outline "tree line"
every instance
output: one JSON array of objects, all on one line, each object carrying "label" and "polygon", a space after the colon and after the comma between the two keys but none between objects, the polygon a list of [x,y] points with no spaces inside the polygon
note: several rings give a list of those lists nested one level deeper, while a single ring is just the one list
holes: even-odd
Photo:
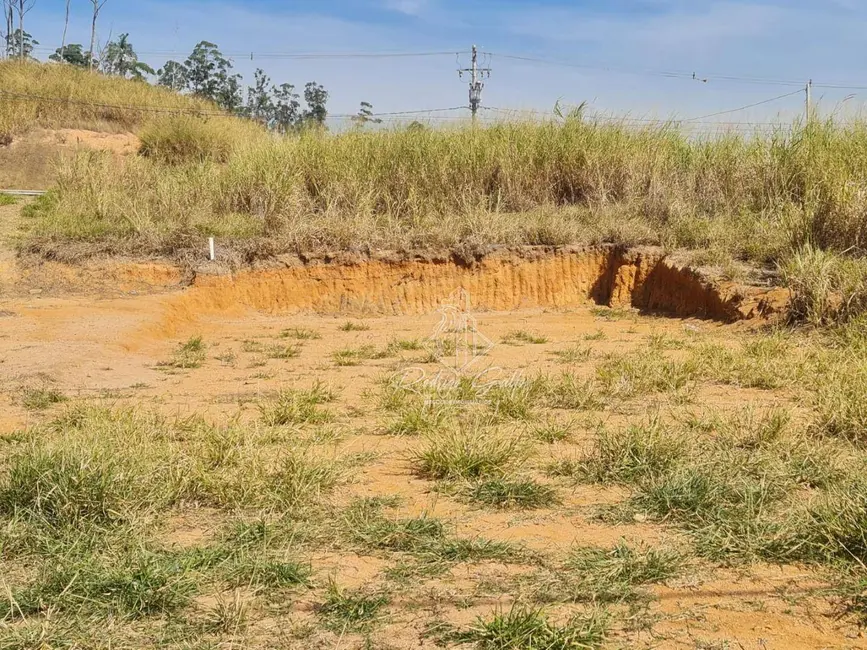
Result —
[{"label": "tree line", "polygon": [[[99,13],[108,0],[86,0],[92,7],[91,39],[88,47],[80,43],[66,43],[66,37],[69,20],[70,0],[66,0],[66,17],[61,45],[48,57],[50,61],[91,70],[98,73],[147,82],[153,78],[157,85],[212,101],[225,111],[257,121],[267,127],[284,133],[310,125],[324,126],[327,116],[328,91],[315,81],[308,81],[300,91],[291,83],[275,84],[261,68],[255,71],[252,85],[244,87],[242,76],[235,72],[232,61],[224,56],[217,45],[208,41],[200,41],[184,61],[168,60],[158,71],[139,59],[126,32],[97,50],[96,29]],[[39,43],[25,28],[25,19],[36,0],[1,0],[5,25],[0,31],[0,38],[4,44],[3,53],[6,58],[34,59],[34,52]],[[357,114],[351,118],[357,126],[381,122],[374,114],[371,103],[362,101]]]}]

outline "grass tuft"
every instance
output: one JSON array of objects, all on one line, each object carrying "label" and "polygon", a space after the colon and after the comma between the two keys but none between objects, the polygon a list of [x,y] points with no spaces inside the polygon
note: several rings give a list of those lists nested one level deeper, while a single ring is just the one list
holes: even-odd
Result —
[{"label": "grass tuft", "polygon": [[206,351],[207,347],[201,336],[193,336],[185,342],[179,345],[172,357],[170,361],[161,363],[160,365],[173,368],[186,369],[200,368],[206,359]]},{"label": "grass tuft", "polygon": [[478,650],[591,650],[602,647],[605,641],[608,626],[606,617],[598,612],[575,616],[562,626],[551,623],[541,610],[527,609],[519,606],[515,606],[507,612],[499,612],[489,619],[479,618],[473,627],[456,635],[456,640],[465,643],[473,643]]},{"label": "grass tuft", "polygon": [[471,501],[481,504],[506,509],[528,509],[547,508],[559,502],[555,491],[551,488],[529,479],[518,480],[492,479],[477,483],[468,490],[467,496]]},{"label": "grass tuft", "polygon": [[429,437],[426,446],[416,451],[412,458],[416,471],[423,477],[435,479],[474,479],[501,475],[528,455],[523,441],[513,437],[508,437],[483,428],[477,427],[443,432]]},{"label": "grass tuft", "polygon": [[38,388],[24,388],[22,395],[22,405],[25,409],[35,411],[44,410],[54,405],[67,401],[67,397],[63,393],[56,389]]},{"label": "grass tuft", "polygon": [[357,590],[342,589],[332,580],[329,584],[326,600],[318,608],[318,613],[328,628],[336,632],[357,631],[369,629],[381,616],[381,612],[390,602],[389,596],[382,592],[369,592]]},{"label": "grass tuft", "polygon": [[263,422],[269,426],[297,425],[302,424],[321,424],[333,421],[335,414],[321,406],[337,399],[335,393],[323,384],[317,382],[309,390],[293,389],[283,389],[274,398],[260,403],[259,408]]}]

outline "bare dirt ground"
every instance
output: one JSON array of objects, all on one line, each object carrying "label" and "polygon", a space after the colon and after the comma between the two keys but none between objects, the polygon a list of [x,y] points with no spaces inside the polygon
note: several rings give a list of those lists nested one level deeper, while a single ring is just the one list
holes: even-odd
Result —
[{"label": "bare dirt ground", "polygon": [[[384,415],[375,404],[382,378],[412,369],[435,376],[442,362],[425,358],[425,345],[442,318],[435,312],[406,316],[363,317],[315,314],[279,315],[228,305],[220,310],[179,309],[178,304],[199,304],[183,294],[55,296],[23,294],[0,297],[0,438],[50,420],[67,407],[61,403],[40,411],[26,408],[21,394],[27,387],[54,388],[71,400],[155,410],[174,419],[200,413],[213,422],[256,422],[261,401],[283,389],[306,388],[320,381],[336,390],[339,434],[327,443],[339,454],[355,454],[364,461],[335,499],[345,505],[360,497],[399,497],[393,513],[406,518],[426,514],[443,520],[460,536],[510,542],[547,558],[564,558],[575,545],[609,547],[620,541],[657,547],[688,547],[684,535],[671,524],[643,521],[609,523],[597,511],[625,499],[623,489],[576,483],[548,476],[543,469],[552,459],[567,458],[584,449],[598,421],[615,428],[644,418],[651,411],[731,412],[775,406],[798,409],[797,397],[785,388],[772,391],[702,382],[686,398],[656,394],[576,417],[553,413],[572,433],[566,440],[537,445],[521,470],[557,491],[560,504],[529,511],[496,510],[470,505],[413,472],[408,459],[419,438],[383,434]],[[808,567],[753,564],[731,567],[696,558],[683,564],[676,577],[650,587],[648,605],[624,612],[609,641],[610,647],[799,649],[867,647],[867,640],[849,620],[836,618],[824,575]],[[488,561],[456,565],[444,573],[394,588],[387,615],[369,636],[338,634],[315,629],[314,609],[322,591],[301,592],[287,608],[258,603],[246,631],[225,641],[233,647],[361,647],[406,648],[435,647],[432,623],[463,627],[524,597],[535,568]],[[580,308],[476,313],[478,331],[495,344],[481,362],[504,376],[556,375],[566,369],[578,376],[592,377],[595,365],[607,355],[647,350],[653,340],[737,346],[748,334],[743,325],[727,326],[704,320],[649,317],[626,310],[600,310],[590,305]],[[377,553],[349,552],[338,547],[315,552],[308,558],[321,585],[331,578],[346,589],[390,584],[390,561]],[[184,548],[213,541],[224,519],[208,508],[189,508],[174,512],[159,535],[166,546]],[[200,336],[207,350],[199,368],[163,366],[190,336]],[[362,358],[357,365],[338,365],[341,350],[384,350],[397,340],[419,342],[374,358]],[[300,347],[295,358],[274,358],[268,351],[287,342]],[[218,595],[201,594],[192,608],[213,608]],[[298,329],[319,338],[291,341],[280,333]],[[555,617],[566,618],[577,606],[553,603]],[[577,346],[587,353],[569,361],[556,354]],[[509,336],[515,332],[533,333],[535,342]],[[533,428],[533,419],[518,426]],[[257,595],[241,594],[254,603]]]},{"label": "bare dirt ground", "polygon": [[[436,327],[439,315],[360,319],[367,331],[341,331],[347,317],[312,315],[285,317],[248,312],[208,316],[179,326],[171,340],[151,335],[166,310],[166,296],[144,296],[119,299],[31,299],[6,302],[0,320],[0,436],[49,418],[51,413],[26,411],[19,400],[22,386],[48,384],[70,397],[119,406],[151,407],[173,417],[200,413],[217,421],[238,417],[255,419],[257,400],[283,387],[305,387],[318,380],[336,388],[350,433],[339,444],[340,450],[369,455],[375,459],[360,469],[344,496],[400,496],[400,513],[410,516],[424,512],[447,520],[461,533],[514,542],[544,554],[565,554],[573,544],[609,546],[621,539],[655,545],[680,544],[677,532],[663,525],[642,523],[610,525],[594,520],[593,508],[618,500],[617,490],[562,484],[563,505],[530,513],[493,513],[466,506],[434,490],[429,482],[411,475],[405,458],[416,440],[378,435],[380,423],[368,397],[382,376],[410,364],[419,351],[342,368],[334,364],[332,354],[339,349],[369,345],[383,347],[394,339],[426,339]],[[653,590],[658,599],[650,606],[647,629],[623,634],[629,645],[666,648],[727,647],[760,648],[824,648],[867,647],[854,628],[832,618],[828,602],[817,594],[825,587],[822,577],[804,568],[756,566],[734,570],[699,564],[685,569],[684,576]],[[478,314],[478,329],[497,343],[486,361],[511,373],[558,372],[561,368],[552,354],[578,342],[591,350],[585,369],[607,353],[641,349],[653,334],[727,341],[739,335],[736,330],[704,321],[661,319],[622,314],[609,321],[586,308],[561,312],[530,311]],[[507,566],[484,564],[463,568],[426,586],[440,601],[425,603],[423,598],[396,612],[383,634],[394,647],[419,647],[418,634],[434,612],[455,625],[470,623],[478,615],[508,605],[514,599]],[[312,558],[314,570],[351,587],[379,581],[386,566],[378,558],[334,553]],[[751,404],[786,402],[786,395],[748,389],[702,387],[694,402],[704,407],[729,409]],[[310,329],[322,338],[305,342],[300,357],[286,360],[269,359],[256,349],[256,343],[274,343],[286,328]],[[209,348],[203,367],[188,371],[161,368],[179,342],[193,334],[201,335]],[[179,517],[165,538],[185,545],[215,534],[195,511]],[[514,330],[529,330],[548,339],[544,344],[505,345],[501,339]],[[581,439],[544,448],[532,463],[541,464],[547,455],[566,456]],[[605,418],[616,421],[639,415],[648,405],[637,404]],[[284,626],[295,620],[290,617],[270,624]]]}]

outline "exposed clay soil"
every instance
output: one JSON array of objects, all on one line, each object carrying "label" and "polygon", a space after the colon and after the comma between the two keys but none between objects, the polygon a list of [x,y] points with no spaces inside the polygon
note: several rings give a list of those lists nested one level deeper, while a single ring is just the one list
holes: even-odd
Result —
[{"label": "exposed clay soil", "polygon": [[0,147],[0,188],[36,190],[48,189],[53,183],[55,178],[55,167],[63,156],[78,150],[106,151],[118,156],[135,155],[139,146],[139,140],[134,134],[86,129],[62,128],[64,129],[36,129],[15,137],[11,143]]}]

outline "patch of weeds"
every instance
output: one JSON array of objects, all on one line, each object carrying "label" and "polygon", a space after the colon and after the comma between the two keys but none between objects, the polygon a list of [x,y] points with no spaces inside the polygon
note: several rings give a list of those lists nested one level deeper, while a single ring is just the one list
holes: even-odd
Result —
[{"label": "patch of weeds", "polygon": [[558,350],[553,352],[559,363],[568,364],[574,364],[586,362],[590,359],[593,350],[588,346],[584,346],[575,344],[562,350]]},{"label": "patch of weeds", "polygon": [[699,369],[701,375],[709,380],[742,387],[772,390],[797,382],[803,373],[803,365],[794,359],[786,357],[783,353],[785,349],[771,339],[760,339],[746,343],[741,350],[734,351],[717,344],[704,344],[694,349],[686,363]]},{"label": "patch of weeds", "polygon": [[435,560],[451,562],[477,562],[491,560],[504,563],[523,562],[526,558],[526,553],[511,543],[476,537],[474,538],[447,538],[440,543],[427,549],[428,560]]},{"label": "patch of weeds", "polygon": [[598,385],[592,380],[578,378],[574,375],[569,373],[563,373],[555,378],[547,378],[543,381],[546,404],[551,408],[584,411],[601,410],[605,405],[600,393]]},{"label": "patch of weeds", "polygon": [[606,340],[607,336],[604,331],[600,329],[596,332],[592,334],[587,334],[583,337],[585,341],[599,341]]},{"label": "patch of weeds", "polygon": [[543,442],[550,444],[557,442],[568,441],[571,437],[571,431],[575,426],[573,422],[561,423],[554,420],[550,420],[535,426],[530,430],[530,434],[535,438]]},{"label": "patch of weeds", "polygon": [[349,332],[354,332],[367,331],[371,328],[366,324],[352,321],[345,321],[339,328],[340,331]]},{"label": "patch of weeds", "polygon": [[412,460],[416,470],[423,477],[435,479],[473,479],[492,476],[500,476],[508,469],[527,456],[527,451],[523,442],[515,438],[509,438],[480,427],[445,432],[430,437],[426,446],[414,453]]},{"label": "patch of weeds", "polygon": [[281,390],[276,397],[266,402],[259,403],[259,407],[263,422],[269,426],[275,426],[305,424],[321,424],[330,422],[334,419],[334,415],[331,411],[321,408],[321,405],[332,402],[337,398],[334,392],[318,381],[309,390],[289,389]]},{"label": "patch of weeds", "polygon": [[301,341],[306,340],[316,340],[321,339],[321,335],[317,332],[315,330],[302,328],[292,328],[283,330],[278,334],[279,338],[288,338]]},{"label": "patch of weeds", "polygon": [[367,549],[374,549],[411,552],[423,550],[439,543],[445,536],[444,526],[440,520],[423,515],[419,517],[394,521],[385,517],[382,512],[382,501],[373,499],[361,499],[352,504],[345,513],[346,528],[352,540]]},{"label": "patch of weeds", "polygon": [[526,381],[519,384],[496,386],[486,392],[485,397],[493,414],[498,418],[506,420],[518,420],[522,421],[534,419],[535,415],[534,407],[541,399],[541,383],[534,381]]},{"label": "patch of weeds", "polygon": [[684,457],[688,449],[684,438],[665,427],[658,418],[653,418],[645,425],[630,425],[625,431],[615,432],[601,426],[597,432],[597,437],[590,451],[571,468],[574,478],[597,483],[632,483],[667,472]]},{"label": "patch of weeds", "polygon": [[201,367],[206,358],[206,345],[201,336],[193,336],[185,342],[180,344],[169,361],[158,364],[159,366],[183,369],[192,369]]},{"label": "patch of weeds", "polygon": [[675,392],[684,388],[698,377],[698,362],[693,360],[681,361],[669,359],[656,352],[632,352],[621,355],[613,354],[607,356],[605,360],[597,366],[597,377],[609,395],[619,398],[628,398],[657,393]]},{"label": "patch of weeds", "polygon": [[435,404],[436,403],[415,402],[402,407],[396,416],[385,428],[385,432],[390,435],[406,436],[433,433],[443,427],[449,420],[452,415],[452,410]]},{"label": "patch of weeds", "polygon": [[590,312],[596,319],[608,321],[615,321],[633,317],[634,315],[631,310],[623,308],[601,307],[597,307],[591,308]]},{"label": "patch of weeds", "polygon": [[393,339],[388,344],[386,349],[390,352],[411,351],[423,350],[423,343],[418,339]]},{"label": "patch of weeds", "polygon": [[256,500],[264,498],[272,501],[282,509],[292,509],[315,502],[325,493],[333,489],[341,479],[342,475],[341,469],[336,461],[316,457],[310,454],[294,451],[284,458],[274,473],[268,475],[265,487],[267,494],[255,496]]},{"label": "patch of weeds", "polygon": [[229,577],[232,584],[237,587],[268,588],[282,589],[308,585],[312,570],[310,565],[296,562],[264,558],[259,555],[245,555],[233,560],[229,573]]},{"label": "patch of weeds", "polygon": [[659,583],[677,575],[683,562],[682,556],[674,550],[648,548],[644,547],[633,548],[620,541],[611,549],[592,547],[579,547],[572,550],[566,565],[567,573],[564,577],[571,599],[601,603],[620,602],[635,600],[641,595],[636,589],[643,585]]},{"label": "patch of weeds", "polygon": [[536,344],[544,344],[549,341],[548,337],[526,330],[515,330],[502,337],[502,343],[509,345]]},{"label": "patch of weeds", "polygon": [[505,479],[493,479],[477,483],[469,488],[467,492],[467,498],[476,503],[499,508],[529,509],[546,508],[559,503],[555,490],[530,479],[509,480]]},{"label": "patch of weeds", "polygon": [[245,630],[249,622],[249,607],[242,597],[241,592],[236,590],[229,599],[222,595],[218,596],[215,604],[206,611],[204,626],[208,631],[219,634],[236,634]]},{"label": "patch of weeds", "polygon": [[470,629],[453,635],[455,641],[462,643],[473,643],[478,650],[591,650],[602,647],[605,641],[608,627],[607,618],[599,612],[576,616],[562,626],[551,623],[541,610],[515,606],[507,612],[498,612],[490,619],[479,618]]},{"label": "patch of weeds", "polygon": [[196,588],[185,567],[169,554],[140,554],[107,562],[92,556],[80,559],[63,558],[43,567],[37,579],[27,587],[14,591],[12,598],[0,603],[0,616],[29,616],[46,610],[54,610],[78,612],[82,610],[109,612],[133,619],[175,611],[187,605]]},{"label": "patch of weeds", "polygon": [[368,344],[355,348],[345,348],[332,352],[331,357],[335,364],[342,367],[349,366],[357,366],[367,360],[388,358],[392,354],[386,349],[379,349],[373,345]]},{"label": "patch of weeds", "polygon": [[245,340],[242,345],[243,352],[261,355],[269,359],[287,359],[294,358],[300,355],[301,349],[301,344],[286,345],[272,344],[267,344],[257,341],[249,340]]},{"label": "patch of weeds", "polygon": [[0,192],[0,206],[7,206],[12,205],[17,203],[17,199],[15,196],[5,193]]},{"label": "patch of weeds", "polygon": [[214,359],[221,362],[224,365],[230,366],[234,367],[237,360],[237,356],[234,352],[230,350],[222,354],[214,356]]},{"label": "patch of weeds", "polygon": [[682,339],[677,338],[665,333],[653,333],[647,336],[648,347],[652,350],[656,351],[675,350],[679,350],[686,347],[686,342]]},{"label": "patch of weeds", "polygon": [[277,359],[284,360],[299,357],[301,350],[301,346],[297,344],[285,346],[277,345],[270,345],[266,347],[265,352],[266,356],[271,359]]},{"label": "patch of weeds", "polygon": [[849,579],[843,582],[837,589],[841,601],[840,606],[841,614],[853,617],[858,624],[863,628],[867,627],[867,578],[863,577],[859,579]]},{"label": "patch of weeds", "polygon": [[844,439],[860,445],[867,445],[867,381],[867,370],[863,366],[849,372],[839,371],[830,375],[825,375],[818,384],[813,398],[816,415],[813,425],[813,430],[822,435]]},{"label": "patch of weeds", "polygon": [[54,405],[67,401],[67,397],[60,391],[56,389],[38,388],[31,387],[23,389],[21,402],[23,407],[27,410],[35,411],[44,410]]},{"label": "patch of weeds", "polygon": [[442,521],[426,515],[408,519],[390,520],[382,514],[383,503],[382,499],[359,499],[347,509],[345,516],[345,526],[351,540],[368,550],[383,550],[412,553],[419,561],[413,569],[405,568],[406,572],[412,571],[429,575],[437,573],[444,569],[443,563],[472,562],[495,560],[505,562],[522,561],[526,555],[512,544],[478,538],[454,538],[448,535]]},{"label": "patch of weeds", "polygon": [[105,525],[116,524],[123,520],[129,502],[134,499],[136,493],[124,466],[112,454],[94,449],[54,449],[32,446],[11,459],[6,480],[0,484],[0,511],[9,514],[24,513],[53,527],[77,526],[89,523]]},{"label": "patch of weeds", "polygon": [[379,591],[367,591],[342,589],[332,580],[329,584],[326,600],[316,610],[327,628],[338,633],[349,631],[357,631],[369,629],[381,615],[381,610],[390,603],[390,598],[386,593]]}]

